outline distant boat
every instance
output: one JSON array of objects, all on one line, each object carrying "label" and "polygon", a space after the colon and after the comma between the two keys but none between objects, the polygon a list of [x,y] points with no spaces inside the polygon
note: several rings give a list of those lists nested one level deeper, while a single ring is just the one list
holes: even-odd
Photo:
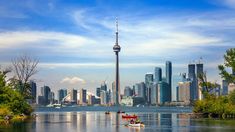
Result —
[{"label": "distant boat", "polygon": [[131,127],[143,127],[146,126],[142,123],[135,123],[133,124],[129,123],[128,126]]},{"label": "distant boat", "polygon": [[59,109],[63,106],[60,104],[53,104],[53,105],[55,108]]},{"label": "distant boat", "polygon": [[145,126],[144,123],[139,120],[140,119],[134,120],[132,118],[126,126],[133,127],[144,127]]},{"label": "distant boat", "polygon": [[122,118],[128,118],[126,119],[130,118],[135,119],[139,116],[135,115],[129,115],[125,114],[127,115],[122,115]]},{"label": "distant boat", "polygon": [[125,113],[125,111],[122,111],[120,110],[116,113],[120,114],[121,113]]},{"label": "distant boat", "polygon": [[105,114],[108,114],[106,115],[110,114],[109,110],[108,113],[106,110]]}]

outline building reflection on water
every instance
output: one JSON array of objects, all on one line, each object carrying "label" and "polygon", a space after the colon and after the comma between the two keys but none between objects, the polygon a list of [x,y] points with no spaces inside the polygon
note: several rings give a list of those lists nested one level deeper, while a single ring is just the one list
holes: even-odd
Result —
[{"label": "building reflection on water", "polygon": [[[120,132],[124,131],[135,132],[145,131],[149,132],[149,131],[180,132],[196,131],[200,130],[207,131],[216,131],[219,127],[219,131],[223,129],[233,131],[235,130],[235,123],[229,125],[221,123],[215,125],[213,121],[199,121],[191,118],[188,114],[170,113],[171,114],[165,113],[136,113],[145,124],[145,128],[134,128],[126,127],[127,121],[122,119],[121,114],[117,114],[116,112],[111,112],[111,114],[107,115],[102,112],[49,112],[47,113],[37,113],[38,115],[35,120],[30,121],[25,123],[17,123],[7,129],[5,131],[29,132],[33,131],[34,132],[77,132],[87,132],[85,131],[92,132]],[[133,112],[129,114],[134,114]],[[0,130],[1,132],[5,130]]]}]

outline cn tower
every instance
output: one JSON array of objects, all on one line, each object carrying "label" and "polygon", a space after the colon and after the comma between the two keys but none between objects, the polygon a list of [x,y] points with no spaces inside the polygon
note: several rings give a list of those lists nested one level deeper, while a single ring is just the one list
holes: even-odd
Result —
[{"label": "cn tower", "polygon": [[116,19],[116,40],[115,44],[113,48],[114,53],[115,51],[116,59],[116,74],[115,81],[116,97],[115,102],[116,104],[114,105],[119,105],[120,91],[120,87],[119,72],[119,57],[118,53],[120,52],[121,48],[118,43],[118,19]]}]

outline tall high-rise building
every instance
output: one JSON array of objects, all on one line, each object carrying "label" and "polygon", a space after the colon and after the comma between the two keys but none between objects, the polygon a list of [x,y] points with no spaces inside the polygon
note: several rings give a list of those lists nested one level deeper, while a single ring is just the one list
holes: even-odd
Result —
[{"label": "tall high-rise building", "polygon": [[134,84],[132,87],[133,96],[135,96],[136,95],[135,86]]},{"label": "tall high-rise building", "polygon": [[55,96],[54,92],[51,91],[49,96],[49,100],[50,104],[54,104],[55,102]]},{"label": "tall high-rise building", "polygon": [[196,75],[197,76],[196,83],[197,97],[197,99],[202,99],[202,93],[200,89],[201,89],[199,84],[201,83],[199,80],[199,76],[203,75],[203,64],[202,63],[198,63],[197,65],[196,63],[196,72],[197,70]]},{"label": "tall high-rise building", "polygon": [[101,105],[107,105],[107,91],[101,90],[101,92],[100,101]]},{"label": "tall high-rise building", "polygon": [[116,59],[116,72],[115,70],[116,74],[115,80],[116,94],[116,105],[119,105],[120,99],[120,82],[119,77],[120,79],[119,74],[119,57],[118,53],[120,52],[121,48],[118,43],[118,21],[116,21],[116,29],[117,27],[116,34],[116,42],[113,48],[114,53],[115,51]]},{"label": "tall high-rise building", "polygon": [[151,87],[153,83],[153,74],[151,73],[147,73],[145,76],[145,80],[146,92],[145,90],[146,96],[146,100],[149,105],[151,102]]},{"label": "tall high-rise building", "polygon": [[166,61],[166,83],[168,84],[169,90],[168,88],[170,95],[169,93],[170,96],[169,97],[171,102],[171,98],[172,84],[172,63],[170,61]]},{"label": "tall high-rise building", "polygon": [[157,105],[158,103],[157,104],[158,100],[157,101],[158,98],[158,85],[159,81],[158,83],[154,82],[151,86],[151,105]]},{"label": "tall high-rise building", "polygon": [[38,97],[38,104],[41,105],[45,105],[45,101],[44,96],[40,95]]},{"label": "tall high-rise building", "polygon": [[228,82],[226,80],[222,80],[222,95],[228,95]]},{"label": "tall high-rise building", "polygon": [[96,103],[96,101],[95,96],[91,95],[88,95],[88,105],[92,105]]},{"label": "tall high-rise building", "polygon": [[139,92],[138,91],[139,87],[139,83],[136,83],[133,87],[134,92],[134,96],[137,96],[138,97]]},{"label": "tall high-rise building", "polygon": [[100,94],[101,88],[96,88],[96,96],[100,97]]},{"label": "tall high-rise building", "polygon": [[107,84],[105,82],[101,84],[101,89],[100,90],[108,91],[107,90]]},{"label": "tall high-rise building", "polygon": [[196,72],[197,70],[196,74],[197,72],[197,77],[201,74],[203,74],[203,64],[202,63],[197,63],[199,64],[196,64],[197,69]]},{"label": "tall high-rise building", "polygon": [[192,84],[191,83],[190,96],[192,100],[197,100],[198,98],[198,94],[197,81],[195,71],[195,64],[188,64],[188,77]]},{"label": "tall high-rise building", "polygon": [[37,87],[35,82],[31,80],[30,83],[31,93],[32,99],[32,103],[36,103],[37,91]]},{"label": "tall high-rise building", "polygon": [[112,104],[116,104],[116,91],[115,82],[113,82],[112,85],[112,89],[111,102]]},{"label": "tall high-rise building", "polygon": [[133,94],[133,90],[130,88],[132,87],[126,86],[124,90],[124,96],[132,96]]},{"label": "tall high-rise building", "polygon": [[42,95],[44,99],[44,103],[42,104],[46,105],[50,104],[50,94],[51,90],[49,86],[43,86],[45,87],[41,87],[41,95]]},{"label": "tall high-rise building", "polygon": [[181,101],[189,104],[191,99],[190,98],[190,93],[191,81],[186,81],[182,82],[179,82],[178,85],[178,101]]},{"label": "tall high-rise building", "polygon": [[67,89],[59,89],[58,92],[58,102],[61,103],[62,103],[63,98],[67,96]]},{"label": "tall high-rise building", "polygon": [[107,103],[110,104],[111,102],[111,98],[112,94],[111,96],[112,93],[110,88],[107,92]]},{"label": "tall high-rise building", "polygon": [[137,93],[138,91],[137,96],[137,97],[141,97],[145,99],[146,99],[146,93],[145,93],[146,91],[146,87],[144,82],[140,82],[142,83],[137,83],[136,85]]},{"label": "tall high-rise building", "polygon": [[196,64],[188,64],[188,78],[193,80],[196,76],[195,73],[195,68],[196,70],[195,65]]},{"label": "tall high-rise building", "polygon": [[182,76],[185,74],[181,74],[179,75],[173,75],[172,86],[172,101],[176,101],[177,99],[177,95],[178,97],[177,92],[178,82],[183,82],[181,81],[186,80],[186,75],[184,80]]},{"label": "tall high-rise building", "polygon": [[73,89],[71,91],[71,102],[75,103],[76,105],[77,103],[77,90]]},{"label": "tall high-rise building", "polygon": [[154,70],[155,78],[156,79],[154,79],[157,84],[159,82],[162,81],[162,69],[159,67],[155,67],[155,72]]},{"label": "tall high-rise building", "polygon": [[172,63],[170,61],[166,61],[166,81],[169,85],[171,89],[172,77]]},{"label": "tall high-rise building", "polygon": [[82,105],[83,105],[87,103],[86,97],[87,91],[86,89],[81,89],[79,95],[80,93],[79,104]]},{"label": "tall high-rise building", "polygon": [[158,83],[158,89],[157,96],[158,100],[157,98],[158,104],[164,104],[166,102],[170,102],[171,100],[171,90],[167,82],[163,80]]}]

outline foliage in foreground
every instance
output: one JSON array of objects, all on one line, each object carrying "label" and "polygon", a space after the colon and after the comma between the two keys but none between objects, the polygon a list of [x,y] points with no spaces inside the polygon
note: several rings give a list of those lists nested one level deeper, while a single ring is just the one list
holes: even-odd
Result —
[{"label": "foliage in foreground", "polygon": [[[211,94],[209,94],[211,90],[210,89],[216,88],[216,86],[210,85],[208,85],[207,81],[203,81],[206,80],[206,75],[203,76],[205,77],[202,76],[201,87],[205,88],[205,86],[207,90],[206,91],[202,91],[204,98],[203,100],[199,100],[195,102],[194,109],[193,111],[196,113],[201,113],[206,116],[209,117],[220,117],[224,118],[229,117],[235,117],[235,90],[228,94],[230,95],[226,96],[222,96],[216,97],[215,95]],[[224,65],[219,65],[218,68],[220,72],[221,77],[226,80],[227,83],[235,83],[235,48],[230,48],[232,49],[227,50],[224,56],[224,61],[225,59]],[[231,69],[232,70],[232,74],[225,70],[227,69]]]},{"label": "foliage in foreground", "polygon": [[27,103],[22,95],[17,91],[12,88],[12,85],[8,84],[6,81],[6,73],[2,71],[0,71],[0,116],[10,115],[14,114],[13,115],[21,114],[22,113],[26,115],[30,115],[32,111],[32,107]]},{"label": "foliage in foreground", "polygon": [[207,94],[203,100],[199,100],[195,102],[194,109],[192,110],[196,113],[201,113],[205,115],[203,116],[210,117],[220,117],[225,118],[225,116],[234,116],[235,114],[235,100],[232,98],[235,98],[235,91],[232,92],[228,95],[230,96],[222,96],[216,97],[215,95],[211,94]]}]

